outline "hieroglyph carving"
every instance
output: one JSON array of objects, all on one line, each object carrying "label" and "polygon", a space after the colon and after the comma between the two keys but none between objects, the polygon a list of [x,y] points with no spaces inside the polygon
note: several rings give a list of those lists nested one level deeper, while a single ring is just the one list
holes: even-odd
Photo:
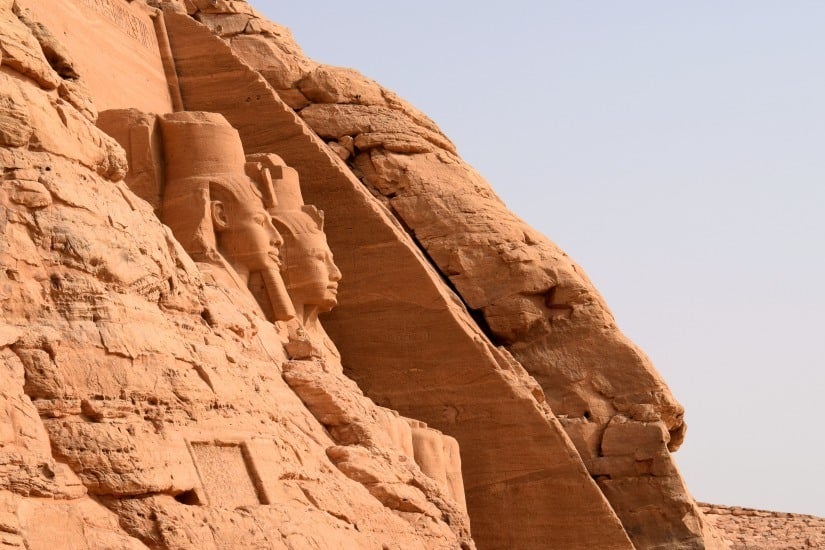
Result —
[{"label": "hieroglyph carving", "polygon": [[129,37],[136,41],[146,48],[157,51],[157,40],[153,29],[143,21],[132,14],[122,0],[80,0],[84,5],[93,10],[104,15]]},{"label": "hieroglyph carving", "polygon": [[230,508],[241,506],[250,506],[269,503],[264,493],[259,476],[246,445],[241,442],[203,441],[190,441],[188,446],[200,478],[204,494],[198,495],[198,499],[201,503]]}]

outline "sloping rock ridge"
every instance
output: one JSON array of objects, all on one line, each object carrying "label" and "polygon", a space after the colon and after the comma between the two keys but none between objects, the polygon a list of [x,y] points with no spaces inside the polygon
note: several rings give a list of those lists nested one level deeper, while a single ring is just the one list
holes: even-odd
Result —
[{"label": "sloping rock ridge", "polygon": [[0,0],[0,306],[0,373],[0,542],[12,548],[606,548],[725,548],[745,540],[725,525],[717,508],[700,508],[689,494],[671,457],[684,437],[683,411],[644,354],[618,331],[604,301],[568,256],[509,212],[431,120],[390,91],[352,70],[321,65],[305,57],[286,29],[259,16],[248,2],[235,0]]}]

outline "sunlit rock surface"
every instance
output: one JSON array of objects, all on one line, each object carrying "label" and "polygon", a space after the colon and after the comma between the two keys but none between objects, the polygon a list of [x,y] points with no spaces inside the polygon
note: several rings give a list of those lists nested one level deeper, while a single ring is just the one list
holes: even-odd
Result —
[{"label": "sunlit rock surface", "polygon": [[[602,297],[567,255],[508,211],[485,180],[457,156],[454,145],[426,115],[357,71],[318,64],[304,56],[286,28],[261,18],[248,2],[224,0],[0,0],[0,228],[0,351],[4,365],[0,386],[0,542],[22,548],[726,548],[770,548],[761,532],[776,525],[758,521],[734,528],[722,517],[768,517],[696,506],[671,458],[685,436],[683,410],[644,354],[620,333]],[[804,519],[805,538],[783,530],[796,549],[820,544],[817,519]]]}]

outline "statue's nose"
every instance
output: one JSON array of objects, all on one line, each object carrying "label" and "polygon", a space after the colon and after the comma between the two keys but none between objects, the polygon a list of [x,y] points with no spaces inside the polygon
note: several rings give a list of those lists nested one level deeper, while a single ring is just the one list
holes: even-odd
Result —
[{"label": "statue's nose", "polygon": [[271,239],[270,241],[271,245],[275,247],[279,247],[283,245],[284,241],[282,236],[270,221],[269,226],[269,230]]},{"label": "statue's nose", "polygon": [[330,267],[330,273],[329,277],[331,281],[336,282],[340,281],[342,279],[342,275],[336,264],[333,261],[331,257],[328,258],[328,263]]}]

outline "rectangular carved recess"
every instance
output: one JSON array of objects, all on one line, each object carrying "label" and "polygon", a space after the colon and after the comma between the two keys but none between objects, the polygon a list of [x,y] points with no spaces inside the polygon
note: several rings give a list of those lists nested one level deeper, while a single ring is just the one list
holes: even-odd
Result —
[{"label": "rectangular carved recess", "polygon": [[269,503],[263,490],[260,479],[246,445],[242,442],[206,441],[191,441],[189,446],[201,483],[198,499],[202,504],[233,509],[238,507],[265,504]]}]

